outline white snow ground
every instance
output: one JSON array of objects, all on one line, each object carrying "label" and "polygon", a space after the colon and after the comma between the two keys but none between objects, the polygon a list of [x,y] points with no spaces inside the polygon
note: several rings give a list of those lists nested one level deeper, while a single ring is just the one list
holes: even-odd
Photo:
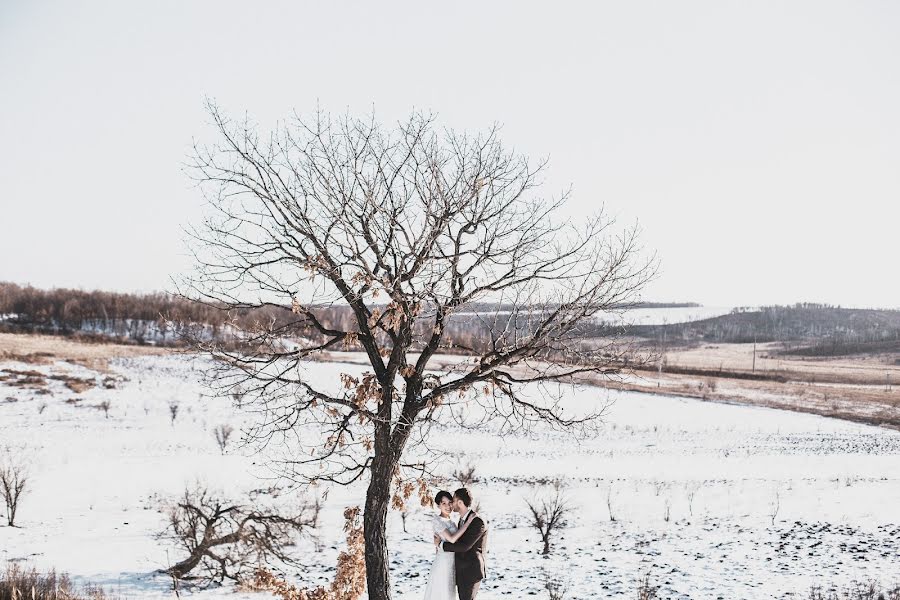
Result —
[{"label": "white snow ground", "polygon": [[[461,460],[475,463],[479,480],[473,488],[491,525],[489,574],[480,599],[544,597],[543,572],[552,572],[569,584],[568,598],[634,597],[638,578],[648,572],[664,598],[805,598],[811,583],[843,585],[855,579],[879,578],[887,584],[900,575],[900,433],[803,414],[666,397],[605,391],[585,386],[571,395],[571,403],[592,404],[614,399],[601,436],[580,444],[561,434],[491,436],[447,427],[433,430],[431,440],[448,451],[447,473]],[[17,529],[0,525],[0,559],[68,572],[78,581],[90,581],[126,598],[172,598],[168,580],[152,571],[181,558],[175,548],[152,537],[166,524],[158,499],[177,495],[196,477],[233,493],[272,486],[260,457],[233,452],[221,455],[210,429],[224,422],[239,426],[245,417],[228,400],[202,397],[198,372],[203,360],[176,355],[116,360],[112,368],[126,379],[115,389],[96,388],[82,394],[81,407],[64,402],[76,395],[54,380],[47,395],[0,383],[0,447],[22,448],[31,465],[31,490],[22,500]],[[391,512],[390,533],[395,597],[404,600],[421,598],[432,553],[426,510],[414,514],[404,535],[399,514]],[[330,581],[342,542],[341,513],[346,505],[362,503],[363,487],[333,489],[328,496],[320,529],[321,553],[306,539],[296,549],[305,567],[289,571],[297,582],[316,584]],[[541,558],[537,534],[526,526],[524,496],[533,492],[533,483],[555,477],[564,477],[575,512],[549,558]],[[5,361],[0,367],[93,376],[93,372],[64,363],[44,367]],[[310,377],[330,382],[353,365],[315,363]],[[227,588],[196,593],[198,597],[236,596]],[[109,419],[91,405],[110,400]],[[171,424],[169,402],[179,401],[179,416]]]}]

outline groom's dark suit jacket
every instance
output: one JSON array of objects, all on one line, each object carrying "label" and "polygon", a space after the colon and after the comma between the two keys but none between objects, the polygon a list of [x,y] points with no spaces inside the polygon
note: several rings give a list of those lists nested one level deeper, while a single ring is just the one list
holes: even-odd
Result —
[{"label": "groom's dark suit jacket", "polygon": [[456,578],[458,590],[463,590],[484,579],[486,575],[485,561],[483,553],[487,543],[486,527],[482,519],[478,516],[474,516],[472,521],[468,528],[455,543],[446,542],[442,544],[444,551],[456,553]]}]

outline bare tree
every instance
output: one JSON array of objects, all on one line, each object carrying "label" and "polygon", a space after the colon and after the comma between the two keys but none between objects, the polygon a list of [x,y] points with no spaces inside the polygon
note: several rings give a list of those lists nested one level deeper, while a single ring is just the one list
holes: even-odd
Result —
[{"label": "bare tree", "polygon": [[[626,350],[608,328],[598,328],[594,316],[616,312],[634,301],[655,270],[655,259],[642,259],[636,227],[619,231],[601,214],[577,224],[558,217],[568,194],[549,200],[536,191],[543,167],[503,148],[496,127],[477,137],[439,129],[430,115],[414,114],[391,130],[371,119],[333,118],[320,112],[309,119],[296,117],[262,136],[250,120],[231,121],[212,102],[207,106],[220,141],[210,146],[196,144],[187,167],[210,203],[205,222],[189,230],[198,272],[180,283],[180,294],[230,314],[270,307],[293,311],[240,329],[236,348],[208,339],[194,340],[218,361],[213,383],[223,395],[240,388],[244,404],[260,416],[247,439],[282,455],[269,462],[294,478],[347,484],[368,475],[364,520],[368,593],[372,600],[390,599],[386,529],[387,510],[418,490],[425,498],[433,457],[426,445],[430,423],[457,419],[473,426],[498,422],[501,431],[522,430],[540,424],[589,435],[603,411],[563,411],[561,386],[576,377],[613,377],[622,370]],[[317,382],[304,371],[304,361],[326,350],[360,349],[369,361],[365,372],[341,376],[342,390]],[[471,357],[435,374],[433,356],[445,352],[467,352]],[[470,344],[448,339],[444,333],[455,323],[474,323]],[[602,331],[604,336],[585,337],[588,331]]]},{"label": "bare tree", "polygon": [[567,525],[567,518],[570,508],[567,500],[564,495],[561,485],[557,484],[553,486],[553,492],[545,491],[533,500],[526,499],[526,504],[529,510],[531,518],[530,525],[539,531],[543,546],[542,555],[549,555],[551,547],[551,539],[554,533]]},{"label": "bare tree", "polygon": [[174,539],[188,555],[165,571],[175,579],[182,580],[197,568],[202,572],[197,578],[202,584],[221,583],[227,578],[237,581],[249,569],[272,557],[290,564],[298,564],[288,550],[294,546],[296,536],[309,527],[310,519],[306,505],[301,504],[296,514],[287,515],[275,510],[268,510],[230,502],[212,493],[205,487],[199,484],[192,489],[186,490],[182,498],[169,507],[169,527],[157,537]]},{"label": "bare tree", "polygon": [[15,520],[20,501],[27,488],[28,476],[27,468],[24,462],[8,454],[0,464],[0,493],[2,493],[6,508],[7,516],[7,524],[11,527],[15,527]]}]

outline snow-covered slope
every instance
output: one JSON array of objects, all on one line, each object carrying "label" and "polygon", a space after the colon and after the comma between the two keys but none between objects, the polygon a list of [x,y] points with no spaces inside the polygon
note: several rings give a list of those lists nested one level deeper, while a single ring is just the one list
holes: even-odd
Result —
[{"label": "snow-covered slope", "polygon": [[[900,433],[808,415],[650,395],[614,394],[587,386],[573,391],[568,402],[589,406],[614,400],[602,432],[596,439],[578,442],[562,434],[501,437],[440,426],[432,431],[432,444],[447,451],[446,472],[469,460],[477,467],[474,491],[492,527],[488,575],[480,599],[545,597],[543,572],[555,572],[569,584],[569,598],[634,597],[638,578],[648,572],[664,598],[742,598],[805,597],[810,584],[874,577],[895,578],[900,535],[896,501],[900,496]],[[64,402],[77,395],[57,380],[48,380],[48,394],[0,381],[0,446],[22,450],[31,464],[31,489],[20,505],[19,528],[0,527],[0,560],[20,560],[42,568],[56,568],[130,598],[172,597],[167,579],[151,572],[180,558],[177,549],[152,537],[166,525],[158,500],[178,494],[197,477],[234,495],[280,483],[259,478],[269,476],[263,457],[244,454],[236,447],[222,456],[210,429],[220,424],[242,425],[246,418],[228,399],[203,397],[198,378],[203,359],[174,355],[115,360],[110,368],[123,379],[113,390],[100,386],[83,393],[76,405]],[[421,598],[431,557],[427,510],[414,513],[404,534],[399,514],[391,513],[390,532],[395,598]],[[288,572],[297,582],[329,582],[342,541],[341,513],[346,505],[362,503],[363,487],[331,489],[318,533],[322,551],[308,538],[296,548],[305,568]],[[527,525],[524,498],[535,491],[535,482],[563,478],[574,510],[549,559],[541,557],[538,536]],[[66,373],[85,378],[105,376],[65,363],[38,365],[4,362],[0,368]],[[326,383],[358,366],[318,362],[309,369],[309,377]],[[94,405],[109,400],[109,418]],[[180,407],[173,424],[169,407],[173,401]],[[280,498],[289,501],[295,491],[285,489]]]}]

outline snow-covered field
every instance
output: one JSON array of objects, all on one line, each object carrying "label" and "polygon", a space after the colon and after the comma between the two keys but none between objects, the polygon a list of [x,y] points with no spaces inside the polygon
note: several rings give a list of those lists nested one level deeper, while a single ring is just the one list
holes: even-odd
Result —
[{"label": "snow-covered field", "polygon": [[[483,599],[545,597],[543,578],[546,571],[569,583],[569,598],[634,597],[638,578],[648,573],[664,598],[805,598],[811,584],[841,584],[874,577],[888,583],[900,575],[900,433],[803,414],[658,396],[618,393],[587,387],[572,392],[569,402],[591,405],[614,400],[600,437],[580,443],[560,434],[498,437],[446,427],[432,430],[432,442],[447,451],[446,473],[471,460],[479,481],[472,487],[491,526],[489,576],[479,597]],[[64,401],[76,395],[59,381],[50,380],[48,395],[0,381],[0,450],[7,445],[24,452],[31,464],[31,492],[22,500],[17,528],[0,526],[0,558],[71,573],[77,581],[95,582],[127,598],[173,597],[167,578],[152,572],[181,558],[177,549],[152,537],[166,525],[158,500],[179,494],[197,477],[233,494],[275,485],[261,458],[235,449],[222,455],[210,429],[224,423],[239,427],[246,417],[226,399],[203,397],[198,378],[203,359],[173,355],[117,359],[110,366],[122,380],[111,390],[102,386],[83,392],[77,406]],[[405,600],[421,598],[431,556],[427,510],[413,514],[404,534],[399,513],[391,513],[390,532],[395,597]],[[329,492],[318,533],[321,551],[307,538],[296,549],[305,568],[291,570],[298,583],[330,582],[342,543],[341,514],[346,505],[361,503],[363,488],[335,488]],[[534,492],[536,482],[563,478],[574,510],[548,558],[541,558],[539,538],[526,524],[524,497]],[[66,363],[33,365],[0,361],[0,369],[66,372],[81,378],[98,374]],[[316,363],[309,370],[311,378],[332,381],[355,365]],[[94,405],[109,400],[109,418]],[[180,405],[174,424],[169,413],[172,401]],[[199,595],[213,597],[224,593],[215,589]]]}]

